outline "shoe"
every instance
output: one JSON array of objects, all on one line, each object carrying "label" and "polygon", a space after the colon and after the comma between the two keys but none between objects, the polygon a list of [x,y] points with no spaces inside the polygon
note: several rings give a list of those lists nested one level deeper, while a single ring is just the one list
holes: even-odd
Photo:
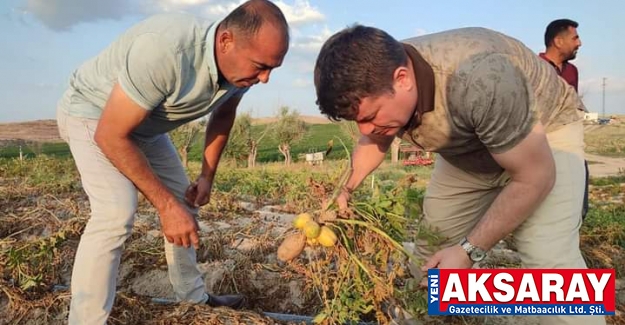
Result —
[{"label": "shoe", "polygon": [[242,308],[245,302],[245,296],[241,295],[220,295],[222,296],[216,295],[208,294],[208,299],[206,304],[212,307],[228,307],[234,309],[238,309]]}]

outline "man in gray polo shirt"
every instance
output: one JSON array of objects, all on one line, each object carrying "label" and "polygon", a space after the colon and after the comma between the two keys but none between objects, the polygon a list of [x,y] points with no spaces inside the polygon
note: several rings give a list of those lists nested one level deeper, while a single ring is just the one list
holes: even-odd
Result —
[{"label": "man in gray polo shirt", "polygon": [[[424,266],[410,270],[419,278],[429,268],[471,268],[500,240],[512,233],[523,264],[526,268],[587,268],[579,248],[579,231],[584,190],[583,105],[576,93],[553,69],[518,40],[485,28],[464,28],[409,39],[399,42],[383,31],[371,27],[355,26],[336,33],[322,47],[315,66],[315,83],[320,111],[331,118],[355,120],[362,135],[353,153],[352,173],[338,199],[339,207],[345,208],[351,191],[381,164],[395,135],[425,150],[439,153],[425,196],[422,225],[439,232],[444,241],[440,247],[429,247],[425,241],[417,243],[416,254],[424,258]],[[604,316],[549,316],[540,318],[541,324],[605,324]]]},{"label": "man in gray polo shirt", "polygon": [[[272,70],[281,65],[289,45],[289,31],[284,15],[271,1],[251,0],[241,5],[220,22],[206,22],[185,14],[166,14],[154,16],[132,27],[98,55],[80,66],[70,77],[70,86],[58,104],[57,119],[61,136],[68,142],[90,201],[91,214],[76,254],[71,283],[72,298],[69,319],[70,324],[105,324],[114,302],[117,275],[123,244],[131,232],[137,205],[137,191],[141,191],[159,212],[161,228],[165,238],[165,249],[170,279],[177,299],[216,306],[241,307],[244,299],[240,295],[217,296],[206,293],[201,275],[196,266],[196,249],[199,243],[196,216],[198,207],[208,203],[214,176],[236,114],[237,105],[246,91],[257,82],[267,83]],[[188,179],[167,133],[177,127],[209,114],[201,174],[193,184]]]}]

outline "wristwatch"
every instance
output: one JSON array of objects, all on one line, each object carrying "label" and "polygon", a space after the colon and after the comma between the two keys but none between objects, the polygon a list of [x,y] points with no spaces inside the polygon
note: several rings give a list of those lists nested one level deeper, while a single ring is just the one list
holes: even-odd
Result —
[{"label": "wristwatch", "polygon": [[471,260],[471,261],[476,262],[482,261],[486,256],[486,251],[470,243],[466,237],[465,237],[460,241],[459,245],[464,249]]}]

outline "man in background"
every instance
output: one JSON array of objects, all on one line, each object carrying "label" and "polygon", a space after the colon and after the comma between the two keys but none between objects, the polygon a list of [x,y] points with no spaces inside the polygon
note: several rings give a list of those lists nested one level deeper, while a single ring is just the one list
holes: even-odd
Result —
[{"label": "man in background", "polygon": [[[577,31],[578,23],[569,19],[559,19],[551,22],[547,27],[545,31],[544,38],[546,49],[545,53],[540,53],[539,56],[553,66],[558,75],[561,77],[578,92],[578,83],[579,79],[578,70],[576,66],[568,61],[575,60],[578,50],[582,44]],[[585,218],[588,210],[588,184],[589,174],[587,161],[585,161],[586,184],[582,212],[582,218]]]}]

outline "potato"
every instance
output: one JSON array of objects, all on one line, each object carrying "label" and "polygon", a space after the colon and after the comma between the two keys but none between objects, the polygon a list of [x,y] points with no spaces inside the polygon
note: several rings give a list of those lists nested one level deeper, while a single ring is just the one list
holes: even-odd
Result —
[{"label": "potato", "polygon": [[300,213],[293,221],[293,226],[298,229],[303,229],[305,225],[308,221],[312,221],[313,219],[312,215],[311,215],[308,213]]},{"label": "potato", "polygon": [[312,220],[311,220],[307,222],[306,223],[303,229],[304,233],[305,234],[307,238],[313,239],[318,237],[321,229],[320,225],[316,222]]},{"label": "potato", "polygon": [[306,240],[306,244],[312,247],[312,246],[316,246],[318,243],[317,239],[315,238],[310,238]]},{"label": "potato", "polygon": [[326,226],[322,226],[320,230],[319,236],[316,238],[319,243],[323,246],[327,247],[331,247],[335,245],[338,240],[337,236],[336,235],[330,228]]},{"label": "potato", "polygon": [[306,237],[303,233],[299,232],[290,235],[284,239],[284,240],[278,248],[277,252],[277,256],[279,260],[286,262],[291,260],[298,256],[303,250],[305,246],[306,242]]}]

